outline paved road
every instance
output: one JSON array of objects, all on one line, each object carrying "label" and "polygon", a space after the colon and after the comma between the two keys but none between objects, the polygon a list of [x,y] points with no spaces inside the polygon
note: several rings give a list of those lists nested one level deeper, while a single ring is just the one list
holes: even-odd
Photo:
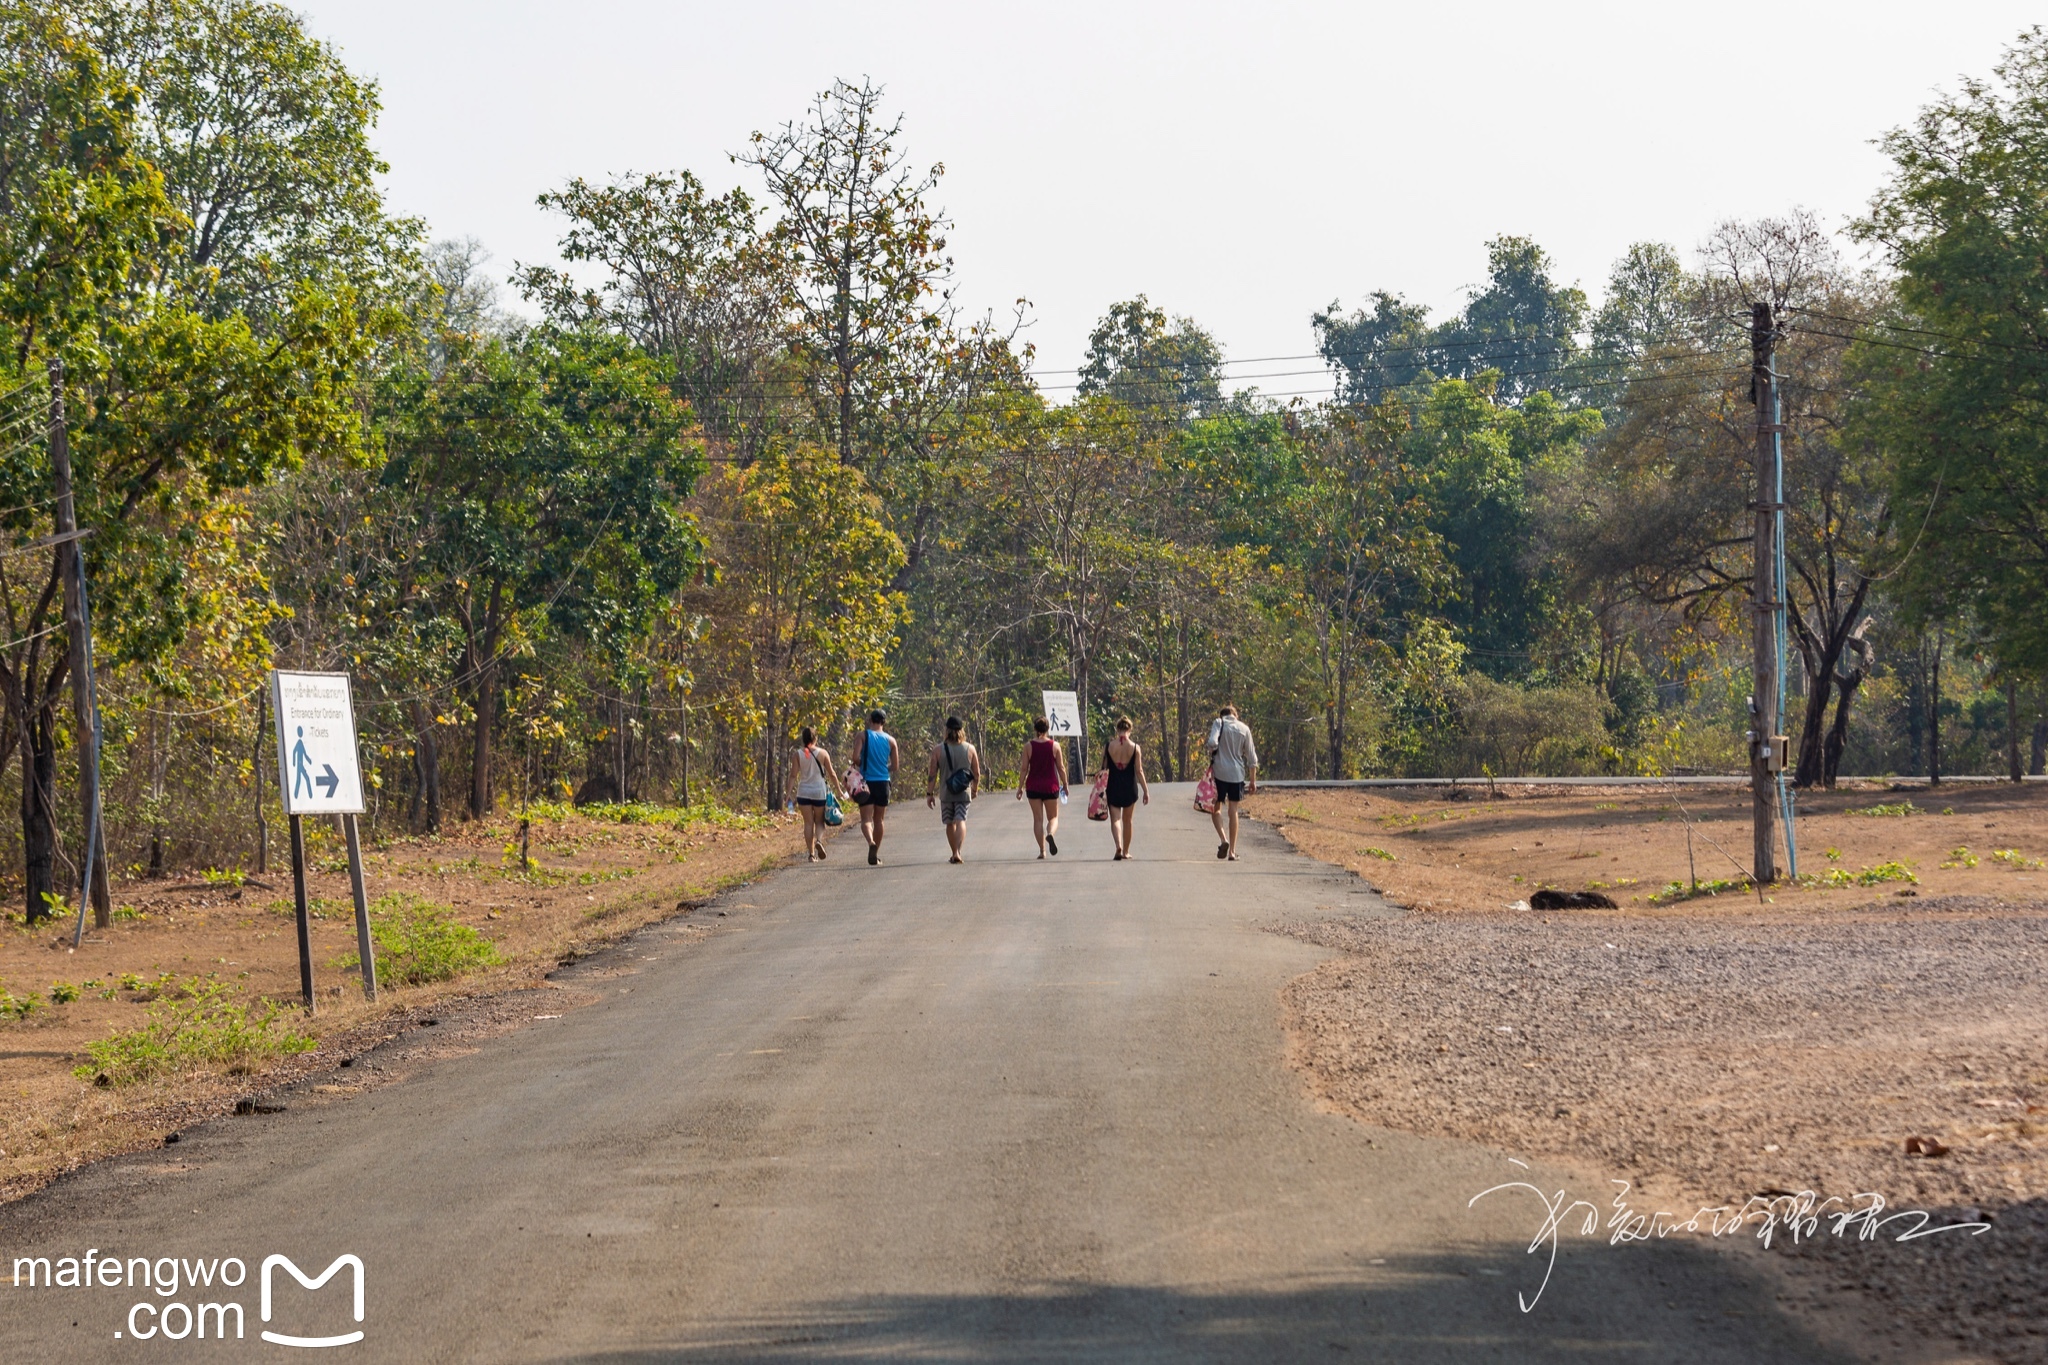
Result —
[{"label": "paved road", "polygon": [[[251,1273],[239,1290],[5,1289],[0,1355],[9,1361],[179,1360],[292,1354],[254,1339],[261,1328],[306,1335],[353,1330],[336,1285],[307,1296],[278,1273],[276,1318],[259,1323],[256,1266],[278,1251],[313,1275],[345,1251],[366,1263],[365,1339],[334,1354],[347,1361],[1283,1361],[1831,1361],[1717,1256],[1679,1246],[1568,1245],[1535,1313],[1517,1310],[1543,1266],[1523,1251],[1536,1221],[1534,1200],[1466,1200],[1517,1171],[1495,1152],[1375,1131],[1316,1109],[1285,1062],[1278,990],[1326,954],[1260,929],[1279,915],[1388,913],[1369,892],[1254,829],[1240,864],[1218,863],[1205,821],[1164,790],[1140,819],[1138,860],[1112,864],[1104,829],[1074,819],[1058,860],[1034,862],[1022,807],[1000,796],[976,806],[968,865],[948,867],[934,818],[901,807],[885,866],[869,869],[842,838],[828,864],[791,869],[727,897],[708,939],[662,925],[558,978],[599,998],[367,1095],[193,1128],[178,1147],[111,1162],[0,1213],[3,1255],[240,1256]],[[133,1303],[225,1301],[244,1304],[243,1343],[117,1339]]]}]

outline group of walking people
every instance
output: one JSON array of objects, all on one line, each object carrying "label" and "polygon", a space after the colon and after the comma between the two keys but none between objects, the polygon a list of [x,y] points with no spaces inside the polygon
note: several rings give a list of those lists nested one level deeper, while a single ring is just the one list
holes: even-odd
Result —
[{"label": "group of walking people", "polygon": [[[889,806],[902,767],[899,741],[885,730],[886,712],[872,709],[848,759],[844,780],[809,725],[800,730],[800,746],[791,755],[790,782],[802,820],[807,861],[826,858],[824,834],[835,798],[856,806],[870,865],[879,865]],[[1217,858],[1236,860],[1240,802],[1256,790],[1257,753],[1251,734],[1232,706],[1224,706],[1210,728],[1206,744],[1216,796],[1209,809],[1219,840]],[[925,766],[927,806],[940,812],[953,864],[963,863],[968,812],[986,776],[978,748],[965,739],[963,721],[948,717],[943,740],[931,749]],[[1016,799],[1029,803],[1039,858],[1057,857],[1061,809],[1070,799],[1063,745],[1051,736],[1047,718],[1035,719]],[[1119,719],[1097,772],[1117,862],[1131,858],[1134,808],[1151,800],[1142,747],[1133,738],[1130,719]]]}]

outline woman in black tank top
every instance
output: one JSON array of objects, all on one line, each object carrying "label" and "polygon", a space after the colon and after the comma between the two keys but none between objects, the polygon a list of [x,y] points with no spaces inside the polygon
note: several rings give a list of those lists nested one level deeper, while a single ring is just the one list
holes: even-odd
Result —
[{"label": "woman in black tank top", "polygon": [[1109,810],[1109,824],[1115,846],[1114,860],[1126,860],[1130,855],[1133,810],[1142,801],[1149,805],[1149,786],[1144,775],[1142,749],[1131,737],[1132,723],[1127,717],[1118,721],[1116,733],[1105,747],[1105,797]]}]

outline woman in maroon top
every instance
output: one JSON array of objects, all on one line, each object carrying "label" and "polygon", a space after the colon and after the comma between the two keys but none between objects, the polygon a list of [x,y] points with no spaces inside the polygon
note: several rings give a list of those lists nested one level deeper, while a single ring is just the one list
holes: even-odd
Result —
[{"label": "woman in maroon top", "polygon": [[1041,716],[1034,721],[1035,736],[1027,745],[1024,781],[1020,786],[1018,797],[1029,801],[1033,817],[1034,835],[1039,845],[1039,859],[1045,858],[1048,852],[1057,857],[1056,833],[1060,799],[1067,790],[1061,744],[1049,737],[1049,721]]}]

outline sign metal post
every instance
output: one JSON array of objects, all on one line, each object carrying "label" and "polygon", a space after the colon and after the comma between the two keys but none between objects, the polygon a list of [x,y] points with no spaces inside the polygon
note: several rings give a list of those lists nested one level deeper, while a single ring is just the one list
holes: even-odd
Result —
[{"label": "sign metal post", "polygon": [[368,999],[376,999],[375,967],[356,816],[364,809],[358,748],[348,674],[272,671],[272,696],[277,722],[280,795],[289,818],[302,995],[309,1014],[315,1009],[308,902],[305,886],[305,847],[303,816],[332,815],[340,817],[346,844],[364,990]]}]

